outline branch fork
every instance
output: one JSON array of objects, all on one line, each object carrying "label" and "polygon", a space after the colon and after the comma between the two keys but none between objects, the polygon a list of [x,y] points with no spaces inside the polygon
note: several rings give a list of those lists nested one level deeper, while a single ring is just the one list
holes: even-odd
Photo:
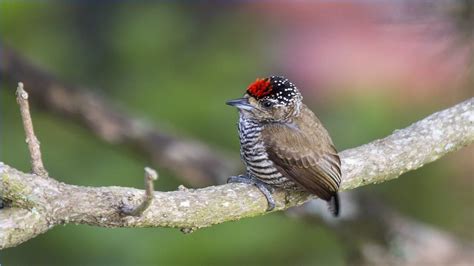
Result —
[{"label": "branch fork", "polygon": [[[229,221],[266,214],[267,202],[264,196],[254,186],[242,184],[229,184],[198,189],[184,189],[168,192],[154,192],[152,181],[158,179],[158,174],[150,168],[145,168],[145,191],[131,188],[115,187],[84,187],[65,184],[48,177],[43,165],[38,141],[34,133],[29,110],[27,93],[23,90],[23,84],[18,83],[17,98],[19,104],[31,157],[33,175],[23,173],[0,162],[0,192],[4,201],[12,202],[12,206],[0,210],[0,249],[15,246],[47,231],[57,224],[66,223],[86,224],[105,227],[169,227],[182,228],[187,233],[193,230]],[[393,179],[406,172],[413,170],[474,142],[474,127],[472,122],[474,97],[461,103],[423,119],[404,129],[396,131],[388,137],[351,149],[340,152],[343,173],[341,190],[353,189],[364,185],[383,182]],[[274,195],[276,206],[275,210],[281,210],[302,204],[313,197],[294,192],[288,194],[283,191],[276,191]],[[141,203],[134,207],[129,204],[123,204],[125,198],[142,198]],[[139,219],[124,219],[124,216],[140,216]],[[46,178],[37,178],[39,174]],[[121,207],[116,208],[121,201]]]}]

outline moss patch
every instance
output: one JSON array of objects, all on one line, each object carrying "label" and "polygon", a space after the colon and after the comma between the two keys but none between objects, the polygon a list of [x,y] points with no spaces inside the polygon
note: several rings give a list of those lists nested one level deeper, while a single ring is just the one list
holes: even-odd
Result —
[{"label": "moss patch", "polygon": [[24,186],[12,181],[5,172],[2,176],[2,182],[0,188],[0,195],[5,202],[10,202],[9,206],[13,207],[17,207],[31,209],[35,206],[35,203],[25,195],[28,195],[30,191]]}]

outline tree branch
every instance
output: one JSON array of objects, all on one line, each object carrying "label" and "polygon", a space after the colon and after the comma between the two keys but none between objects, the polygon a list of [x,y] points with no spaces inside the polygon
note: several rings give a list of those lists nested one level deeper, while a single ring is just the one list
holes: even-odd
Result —
[{"label": "tree branch", "polygon": [[[0,164],[1,190],[4,199],[11,202],[11,206],[36,211],[46,221],[48,227],[63,223],[77,223],[108,227],[173,227],[197,229],[228,221],[265,214],[267,205],[265,198],[255,187],[242,184],[229,184],[193,190],[182,190],[170,192],[155,192],[155,199],[146,212],[140,217],[120,216],[120,203],[125,199],[131,202],[139,202],[144,192],[136,189],[117,187],[82,187],[60,183],[50,178],[37,178],[33,175],[23,173],[4,164]],[[396,131],[386,138],[374,141],[368,144],[341,152],[343,178],[340,190],[353,189],[364,185],[383,182],[397,177],[406,172],[411,171],[469,144],[474,141],[473,108],[474,97],[457,105],[432,115],[404,129]],[[299,205],[314,197],[308,194],[294,192],[286,196],[284,191],[277,190],[274,195],[276,206],[275,210],[280,210]],[[11,230],[1,230],[0,235],[0,248],[15,246],[29,237],[14,238]],[[1,220],[1,227],[9,227]],[[11,215],[13,220],[19,215]],[[30,233],[30,238],[38,235]]]},{"label": "tree branch", "polygon": [[[98,137],[112,144],[130,144],[156,164],[166,166],[176,173],[177,177],[192,185],[212,184],[211,183],[222,182],[229,174],[235,174],[235,171],[230,169],[237,169],[240,164],[235,160],[230,160],[229,157],[220,156],[222,153],[216,152],[216,149],[206,148],[204,143],[197,143],[195,140],[186,140],[182,138],[177,138],[153,126],[153,125],[119,110],[110,101],[80,86],[73,86],[62,82],[28,62],[9,49],[4,49],[3,64],[0,64],[0,74],[11,81],[23,80],[35,85],[31,87],[33,99],[40,106],[60,114],[69,116],[92,130]],[[290,214],[297,212],[298,216],[319,223],[324,222],[328,227],[335,227],[333,231],[344,240],[343,243],[352,243],[349,249],[358,249],[361,254],[357,255],[368,263],[373,262],[373,258],[385,258],[385,263],[399,264],[402,253],[408,254],[404,263],[415,262],[415,264],[424,264],[413,253],[418,253],[412,250],[421,250],[429,244],[431,247],[440,241],[436,241],[425,234],[408,234],[403,232],[431,231],[433,234],[446,236],[445,242],[452,243],[456,245],[445,245],[443,247],[450,252],[439,252],[432,258],[442,263],[442,261],[452,262],[453,251],[456,256],[460,246],[463,244],[458,239],[455,244],[452,240],[454,237],[450,236],[440,230],[431,228],[428,225],[410,220],[412,222],[404,223],[402,228],[397,228],[395,223],[388,220],[384,216],[388,209],[395,220],[405,220],[410,218],[392,210],[388,205],[382,206],[385,211],[373,211],[370,202],[379,202],[379,199],[371,199],[370,201],[361,200],[359,191],[342,192],[342,200],[345,203],[342,211],[342,217],[336,221],[326,219],[326,206],[318,201],[314,201],[304,206],[304,208],[294,208]],[[392,243],[401,241],[415,241],[419,246],[410,245],[413,249],[406,252],[400,249],[394,252]],[[143,133],[134,135],[133,127],[127,126],[145,124],[145,127],[150,134],[145,134],[145,131],[141,129],[139,131]],[[119,128],[117,136],[125,136],[111,139],[106,137],[108,135],[102,132],[115,132],[109,129]],[[89,112],[80,106],[88,106],[89,109],[91,106],[101,107]],[[364,239],[364,242],[372,243],[370,249],[367,246],[356,239]],[[89,103],[97,103],[90,106],[85,105]],[[389,255],[395,253],[398,258]],[[93,117],[100,117],[96,122]],[[362,227],[359,225],[364,224],[368,226]],[[185,231],[193,231],[187,228]],[[323,206],[321,210],[318,207]],[[414,238],[412,236],[421,236]]]}]

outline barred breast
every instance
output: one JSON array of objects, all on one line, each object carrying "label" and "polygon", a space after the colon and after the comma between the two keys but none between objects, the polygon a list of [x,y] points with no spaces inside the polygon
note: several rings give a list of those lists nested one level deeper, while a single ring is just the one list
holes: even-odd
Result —
[{"label": "barred breast", "polygon": [[246,166],[248,174],[250,174],[265,183],[271,185],[284,188],[294,187],[295,183],[282,175],[274,165],[274,164],[268,157],[261,135],[262,128],[260,124],[253,120],[247,119],[240,115],[238,127],[240,142],[241,157]]}]

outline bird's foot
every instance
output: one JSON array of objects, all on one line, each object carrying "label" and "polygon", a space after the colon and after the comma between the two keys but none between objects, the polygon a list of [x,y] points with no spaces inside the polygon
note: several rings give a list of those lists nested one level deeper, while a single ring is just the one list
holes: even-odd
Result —
[{"label": "bird's foot", "polygon": [[275,201],[273,198],[272,193],[274,192],[274,188],[271,186],[255,178],[249,177],[244,175],[240,175],[238,176],[231,176],[227,181],[227,183],[242,183],[254,185],[262,192],[266,198],[268,204],[267,211],[272,211],[275,207]]}]

